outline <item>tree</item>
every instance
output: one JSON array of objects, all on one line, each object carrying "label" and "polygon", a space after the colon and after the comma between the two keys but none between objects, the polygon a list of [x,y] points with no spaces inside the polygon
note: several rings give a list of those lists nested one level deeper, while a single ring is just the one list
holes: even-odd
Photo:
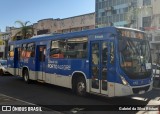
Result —
[{"label": "tree", "polygon": [[20,26],[20,31],[17,32],[14,36],[13,40],[17,40],[17,39],[19,35],[19,39],[22,39],[20,40],[25,39],[32,37],[33,35],[33,28],[31,26],[27,26],[28,23],[30,23],[30,21],[23,22],[21,21],[15,21],[15,23],[18,23],[21,27]]}]

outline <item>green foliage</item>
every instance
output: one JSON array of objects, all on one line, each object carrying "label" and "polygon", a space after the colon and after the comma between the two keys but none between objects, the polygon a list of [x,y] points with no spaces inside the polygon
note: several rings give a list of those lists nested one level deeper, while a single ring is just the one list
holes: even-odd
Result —
[{"label": "green foliage", "polygon": [[17,40],[17,36],[20,36],[21,39],[27,39],[33,36],[33,32],[34,34],[32,26],[27,26],[28,23],[30,23],[30,21],[23,22],[21,21],[16,21],[14,22],[18,24],[22,27],[20,27],[20,31],[19,31],[14,35],[16,36],[13,36],[12,40]]}]

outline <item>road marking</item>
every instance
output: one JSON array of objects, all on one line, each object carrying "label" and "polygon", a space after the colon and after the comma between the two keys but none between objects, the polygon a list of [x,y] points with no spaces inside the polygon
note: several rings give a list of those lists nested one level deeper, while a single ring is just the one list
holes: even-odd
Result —
[{"label": "road marking", "polygon": [[132,99],[143,101],[147,101],[148,99],[148,98],[136,97],[132,97]]},{"label": "road marking", "polygon": [[4,95],[6,94],[0,94],[1,95],[9,98],[14,99],[21,102],[31,105],[35,105],[37,104],[30,103],[26,101],[21,100],[10,96]]},{"label": "road marking", "polygon": [[[8,98],[16,100],[22,102],[27,104],[25,105],[29,104],[27,105],[33,105],[38,106],[40,105],[38,105],[25,101],[12,97],[4,94],[0,94],[0,96],[8,97]],[[41,106],[39,107],[41,107],[47,110],[52,111],[54,111],[52,109],[45,107]],[[55,111],[53,112],[57,112],[59,111]],[[11,103],[11,105],[12,105],[12,104]]]}]

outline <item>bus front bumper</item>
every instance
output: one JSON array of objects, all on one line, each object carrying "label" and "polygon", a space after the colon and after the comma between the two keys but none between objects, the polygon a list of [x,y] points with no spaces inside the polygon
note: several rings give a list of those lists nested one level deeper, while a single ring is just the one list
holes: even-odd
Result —
[{"label": "bus front bumper", "polygon": [[142,94],[152,90],[153,86],[153,82],[150,84],[139,86],[132,86],[134,87],[127,85],[129,86],[124,86],[126,85],[116,83],[115,86],[115,96],[126,96],[136,94]]}]

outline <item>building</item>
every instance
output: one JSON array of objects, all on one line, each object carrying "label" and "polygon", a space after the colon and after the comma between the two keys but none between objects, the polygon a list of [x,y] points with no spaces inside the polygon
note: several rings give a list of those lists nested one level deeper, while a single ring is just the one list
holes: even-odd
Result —
[{"label": "building", "polygon": [[33,24],[34,32],[35,35],[45,34],[56,33],[64,33],[78,31],[89,29],[91,29],[95,28],[95,13],[91,13],[87,14],[81,15],[73,17],[72,17],[61,19],[57,18],[59,19],[52,19],[52,18],[40,20],[36,23]]},{"label": "building", "polygon": [[96,27],[113,26],[123,26],[145,30],[148,35],[150,41],[151,49],[152,61],[158,63],[160,63],[160,19],[160,6],[159,8],[160,1],[158,0],[96,0],[96,7],[95,16],[96,14],[95,20],[96,18],[95,25]]},{"label": "building", "polygon": [[4,58],[8,55],[6,55],[6,49],[7,51],[6,47],[8,43],[8,40],[10,36],[10,33],[6,32],[0,32],[0,58]]},{"label": "building", "polygon": [[95,21],[96,27],[113,26],[130,26],[133,22],[134,24],[134,22],[136,18],[131,12],[136,6],[137,8],[137,0],[96,0],[96,12],[95,10],[96,14],[96,23]]},{"label": "building", "polygon": [[146,32],[147,33],[148,33],[150,43],[152,59],[152,62],[157,63],[159,63],[160,65],[160,58],[159,60],[160,56],[160,6],[159,8],[160,1],[158,0],[138,0],[138,4],[139,4],[138,8],[141,9],[138,16],[139,20],[138,18],[138,25],[140,29],[142,27]]},{"label": "building", "polygon": [[151,26],[147,28],[146,29],[147,32],[151,34],[149,35],[153,37],[152,38],[150,41],[152,52],[152,56],[153,62],[158,63],[160,64],[160,9],[159,4],[160,6],[160,0],[152,0],[153,16],[152,14],[151,21]]},{"label": "building", "polygon": [[0,32],[0,58],[3,58],[3,53],[5,49],[5,44],[3,40],[3,34],[2,36],[3,32]]},{"label": "building", "polygon": [[[88,13],[90,14],[86,14],[72,17],[61,19],[52,19],[54,18],[43,19],[38,21],[32,25],[29,26],[33,27],[34,32],[34,36],[39,35],[45,34],[60,33],[64,33],[78,31],[90,29],[94,29],[95,27],[95,13]],[[17,34],[20,30],[20,28],[10,27],[6,27],[6,32],[0,34],[3,34],[0,37],[0,42],[2,41],[4,43],[0,43],[0,59],[2,57],[6,58],[6,52],[3,51],[6,50],[8,42],[9,41],[13,40],[12,38],[16,36],[16,39],[18,39],[20,38],[19,34]],[[4,45],[1,45],[2,44]]]},{"label": "building", "polygon": [[153,11],[152,7],[151,0],[96,0],[96,27],[113,26],[123,26],[130,27],[134,28],[141,29],[144,27],[149,27],[151,24],[151,16],[153,12],[151,11]]},{"label": "building", "polygon": [[90,29],[94,29],[95,27],[95,13],[88,13],[90,14],[81,15],[69,18],[67,18],[59,20],[58,32],[62,33],[71,32],[85,30]]},{"label": "building", "polygon": [[[78,31],[90,29],[94,29],[95,27],[95,13],[88,13],[90,14],[86,14],[72,17],[61,19],[60,18],[56,19],[51,18],[45,19],[40,20],[35,23],[32,25],[31,25],[33,28],[35,37],[37,35],[45,34],[58,33],[64,33]],[[17,32],[18,33],[20,29],[21,28],[13,28],[9,31],[11,31],[11,37],[15,36]],[[19,37],[18,35],[17,37]]]},{"label": "building", "polygon": [[136,7],[137,11],[137,14],[136,12],[137,18],[136,20],[137,26],[136,28],[138,29],[147,30],[147,28],[152,26],[153,23],[152,19],[153,11],[153,4],[152,6],[153,1],[152,3],[153,0],[137,0],[137,9]]},{"label": "building", "polygon": [[0,58],[4,58],[4,60],[7,56],[8,44],[8,43],[11,39],[11,30],[15,27],[6,27],[6,32],[0,32]]}]

